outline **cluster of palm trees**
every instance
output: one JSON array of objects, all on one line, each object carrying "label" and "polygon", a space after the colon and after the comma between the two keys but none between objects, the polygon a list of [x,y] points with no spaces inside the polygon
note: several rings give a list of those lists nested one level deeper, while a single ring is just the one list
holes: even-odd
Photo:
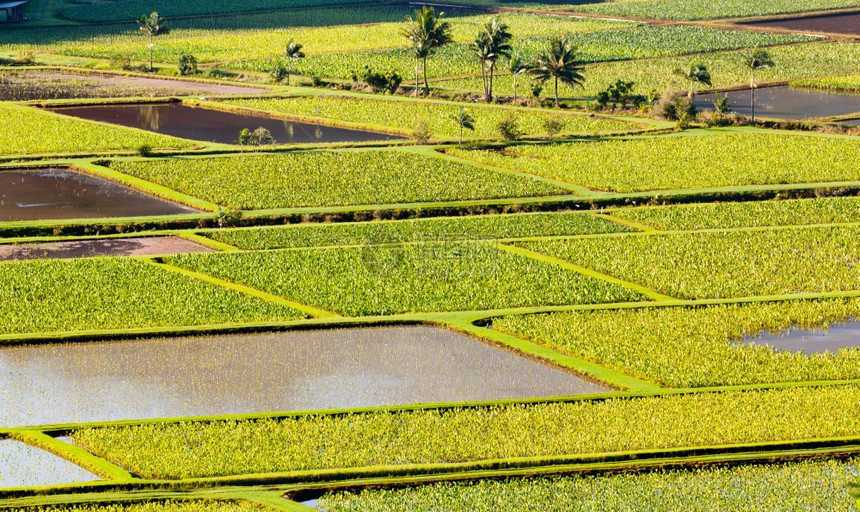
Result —
[{"label": "cluster of palm trees", "polygon": [[[531,74],[536,81],[543,83],[550,81],[554,81],[555,105],[559,106],[558,88],[559,82],[572,87],[584,85],[584,77],[582,73],[584,68],[578,58],[575,49],[566,38],[552,38],[547,49],[537,55],[533,62],[527,64],[520,56],[512,54],[513,49],[511,43],[513,37],[507,25],[497,19],[492,19],[481,28],[471,46],[480,67],[484,96],[489,103],[493,100],[493,89],[496,66],[500,58],[504,57],[508,59],[507,69],[514,78],[514,99],[516,99],[516,78],[525,73]],[[427,77],[427,59],[438,49],[452,42],[451,28],[448,22],[442,20],[444,13],[437,13],[433,7],[424,6],[415,10],[413,16],[407,16],[408,24],[401,32],[409,41],[411,54],[416,59],[415,74],[415,97],[419,91],[419,74],[423,70],[424,93],[429,92]]]},{"label": "cluster of palm trees", "polygon": [[[756,46],[748,53],[743,54],[742,60],[743,65],[750,71],[751,111],[751,120],[755,122],[755,90],[757,86],[755,79],[755,71],[773,68],[775,64],[767,51]],[[695,93],[695,86],[700,85],[712,86],[711,77],[710,73],[705,65],[694,61],[690,64],[689,69],[677,69],[674,71],[675,75],[689,82],[689,87],[688,98],[692,100]]]}]

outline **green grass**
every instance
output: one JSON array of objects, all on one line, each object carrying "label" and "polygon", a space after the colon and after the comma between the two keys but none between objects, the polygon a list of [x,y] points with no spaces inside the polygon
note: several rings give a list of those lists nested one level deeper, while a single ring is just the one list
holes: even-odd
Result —
[{"label": "green grass", "polygon": [[[860,46],[850,43],[823,42],[767,48],[775,63],[775,67],[757,72],[756,79],[759,83],[785,81],[853,73],[857,72],[857,62],[860,57]],[[635,82],[635,92],[642,94],[663,91],[670,82],[683,91],[689,86],[674,75],[674,69],[690,67],[691,57],[666,57],[648,60],[600,63],[586,66],[584,87],[574,90],[564,87],[559,89],[562,96],[592,97],[618,79]],[[696,55],[695,60],[706,65],[711,74],[712,82],[715,88],[737,87],[749,84],[749,72],[743,65],[743,52],[731,51]],[[476,92],[481,89],[480,77],[476,74],[477,78],[461,78],[437,82],[435,86],[447,89]],[[501,95],[512,95],[512,79],[508,76],[500,76],[495,85],[496,92]],[[528,81],[519,77],[519,95],[528,94]]]},{"label": "green grass", "polygon": [[[767,34],[759,32],[722,30],[689,26],[641,27],[585,32],[579,29],[571,31],[561,27],[545,35],[526,37],[517,32],[515,23],[511,30],[515,37],[513,46],[528,62],[549,45],[547,35],[566,34],[577,49],[579,60],[587,63],[661,57],[752,47],[756,45],[767,46],[802,42],[813,40],[807,36]],[[413,78],[415,65],[395,27],[387,28],[390,34],[399,36],[387,47],[379,45],[377,50],[365,51],[354,43],[340,52],[314,55],[295,63],[296,72],[304,75],[349,79],[355,71],[366,65],[378,70],[394,70],[407,79]],[[480,73],[478,64],[471,47],[477,30],[475,29],[458,43],[446,46],[438,50],[428,62],[428,77],[445,77]],[[263,59],[259,54],[252,59],[233,62],[228,65],[242,70],[265,71],[271,68],[274,55]],[[87,56],[104,56],[108,54],[72,50],[67,54]],[[375,31],[366,37],[370,42],[379,36]]]},{"label": "green grass", "polygon": [[584,142],[512,146],[502,151],[450,149],[448,153],[479,162],[522,171],[586,186],[593,189],[617,192],[629,192],[720,187],[745,185],[820,182],[858,179],[855,156],[860,150],[860,139],[847,139],[777,134],[700,132],[696,135]]},{"label": "green grass", "polygon": [[595,239],[578,239],[516,244],[532,250],[565,259],[607,274],[644,285],[671,296],[687,298],[723,298],[778,294],[807,293],[860,290],[860,227],[819,227],[760,231],[706,232],[649,236],[626,236]]},{"label": "green grass", "polygon": [[386,412],[337,416],[310,416],[281,420],[190,422],[83,429],[71,434],[75,442],[146,477],[184,478],[416,463],[460,462],[500,458],[594,453],[852,436],[860,434],[860,404],[857,385],[670,396],[590,402],[500,406],[442,411]]},{"label": "green grass", "polygon": [[[291,63],[298,69],[315,69],[322,76],[341,76],[348,79],[354,69],[360,69],[365,63],[378,64],[362,52],[399,49],[406,46],[406,39],[400,34],[406,15],[412,11],[403,7],[383,7],[370,6],[359,9],[317,9],[310,11],[275,13],[264,19],[257,19],[259,15],[249,15],[228,19],[178,21],[170,33],[157,37],[153,55],[158,62],[174,63],[183,53],[194,54],[200,62],[221,62],[224,66],[268,71],[271,61],[281,57],[287,41],[292,38],[304,45],[303,51],[309,56],[302,61]],[[518,38],[539,38],[562,33],[575,34],[626,28],[636,25],[631,23],[526,14],[500,14],[499,19],[505,22]],[[140,60],[148,60],[148,49],[134,29],[121,33],[108,33],[103,36],[71,39],[61,50],[62,54],[104,58],[127,56]],[[455,16],[450,19],[454,41],[460,46],[473,40],[481,25],[488,19],[488,15]],[[758,36],[715,36],[707,38],[715,44],[744,45],[744,41],[790,41],[798,38]],[[400,56],[401,67],[408,72],[411,65],[401,52],[394,52]],[[335,64],[339,72],[321,68],[322,63]],[[320,54],[332,57],[319,59]],[[673,44],[664,40],[664,46]]]},{"label": "green grass", "polygon": [[860,197],[839,197],[837,198],[819,198],[811,199],[684,205],[619,209],[610,211],[612,216],[630,220],[664,230],[689,230],[742,227],[777,226],[860,222]]},{"label": "green grass", "polygon": [[767,345],[750,345],[742,340],[765,332],[780,332],[791,327],[816,328],[860,317],[860,299],[832,300],[739,304],[691,308],[682,307],[558,313],[504,317],[494,321],[494,328],[531,340],[558,351],[600,363],[629,375],[656,381],[672,387],[693,387],[849,379],[860,379],[860,349],[842,349],[835,353],[805,355],[786,351],[776,351]]},{"label": "green grass", "polygon": [[124,329],[145,327],[184,326],[238,322],[297,319],[303,316],[294,310],[200,282],[135,260],[108,258],[94,258],[79,260],[38,260],[0,263],[0,334],[48,333],[87,330]]},{"label": "green grass", "polygon": [[120,127],[112,127],[29,108],[0,103],[0,126],[4,127],[0,136],[0,154],[7,155],[119,150],[133,150],[145,145],[155,148],[192,148],[192,143],[176,138]]},{"label": "green grass", "polygon": [[416,153],[387,150],[366,151],[312,152],[233,157],[183,158],[115,162],[110,166],[117,170],[226,207],[237,209],[264,209],[294,207],[364,205],[558,195],[568,193],[562,189],[534,179],[469,166]]},{"label": "green grass", "polygon": [[653,512],[676,512],[681,510],[700,512],[806,512],[812,510],[824,512],[843,512],[860,510],[844,485],[856,480],[858,460],[809,461],[789,464],[755,465],[701,469],[628,473],[615,475],[501,480],[483,480],[472,483],[441,483],[401,489],[375,489],[327,494],[320,501],[320,506],[331,512],[389,512],[409,510],[469,510],[475,512],[510,512],[524,510],[538,510],[552,512],[582,512],[647,510]]},{"label": "green grass", "polygon": [[605,221],[589,214],[572,212],[568,213],[549,213],[475,216],[455,218],[433,218],[401,221],[302,225],[282,227],[218,231],[206,233],[210,238],[245,249],[277,249],[284,248],[428,241],[445,241],[495,239],[534,236],[575,235],[632,231],[631,228]]},{"label": "green grass", "polygon": [[801,80],[790,83],[790,87],[796,89],[843,93],[860,93],[860,74],[853,75],[833,76],[814,79]]},{"label": "green grass", "polygon": [[244,284],[304,303],[352,316],[440,311],[479,310],[521,306],[625,301],[640,298],[637,294],[623,288],[478,243],[429,243],[397,246],[365,246],[353,248],[267,251],[263,252],[211,254],[204,257],[181,255],[170,257],[170,261],[180,266]]},{"label": "green grass", "polygon": [[209,0],[205,2],[176,2],[169,0],[120,0],[105,4],[94,1],[76,2],[62,10],[61,18],[90,23],[139,20],[141,14],[156,11],[166,18],[181,16],[193,16],[232,13],[246,11],[323,6],[343,3],[370,3],[372,0],[350,0],[346,2],[342,0],[258,0],[253,3],[239,3],[229,0]]},{"label": "green grass", "polygon": [[372,96],[326,96],[301,96],[278,99],[257,99],[231,100],[227,103],[239,106],[293,116],[302,116],[357,123],[381,130],[396,130],[405,134],[411,133],[419,121],[426,121],[434,137],[457,138],[459,129],[457,123],[451,118],[461,106],[466,107],[475,120],[475,131],[464,131],[464,138],[500,139],[497,129],[498,124],[510,116],[515,118],[520,129],[526,134],[545,134],[544,122],[548,119],[560,117],[567,123],[562,133],[594,133],[624,131],[638,129],[637,124],[604,118],[590,118],[583,115],[560,113],[544,110],[521,110],[483,105],[409,101],[405,100],[389,100]]},{"label": "green grass", "polygon": [[615,16],[679,20],[688,20],[769,15],[860,6],[858,0],[761,0],[754,2],[743,0],[724,0],[717,2],[706,0],[616,0],[616,1],[577,6],[575,10]]},{"label": "green grass", "polygon": [[63,505],[22,508],[18,509],[27,512],[205,512],[261,512],[269,509],[261,505],[248,502],[225,500],[195,500],[165,500],[134,503],[112,504],[99,504]]}]

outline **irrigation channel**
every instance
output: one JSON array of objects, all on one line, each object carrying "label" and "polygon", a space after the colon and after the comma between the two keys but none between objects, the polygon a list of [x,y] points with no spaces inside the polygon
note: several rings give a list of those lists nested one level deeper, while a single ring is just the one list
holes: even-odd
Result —
[{"label": "irrigation channel", "polygon": [[0,402],[4,403],[0,427],[172,417],[220,415],[274,411],[310,410],[436,402],[450,402],[547,397],[605,391],[605,387],[454,332],[425,326],[295,331],[272,333],[8,347],[0,349]]},{"label": "irrigation channel", "polygon": [[107,179],[62,168],[32,170],[22,169],[0,170],[0,221],[30,221],[34,220],[127,217],[192,213],[198,210],[151,196]]},{"label": "irrigation channel", "polygon": [[[815,118],[823,118],[860,113],[860,96],[844,94],[826,93],[792,89],[787,86],[761,87],[755,91],[755,107],[756,115],[765,118],[796,120]],[[751,114],[751,95],[748,89],[727,92],[729,104],[732,111],[748,116]],[[713,103],[716,98],[715,94],[703,94],[696,97],[695,104],[698,110],[713,110]]]},{"label": "irrigation channel", "polygon": [[359,142],[403,139],[397,136],[367,131],[341,128],[254,115],[191,107],[177,103],[155,104],[79,106],[53,109],[58,113],[85,119],[115,124],[193,140],[232,144],[237,143],[240,131],[247,129],[252,131],[260,127],[268,129],[277,144],[303,143]]}]

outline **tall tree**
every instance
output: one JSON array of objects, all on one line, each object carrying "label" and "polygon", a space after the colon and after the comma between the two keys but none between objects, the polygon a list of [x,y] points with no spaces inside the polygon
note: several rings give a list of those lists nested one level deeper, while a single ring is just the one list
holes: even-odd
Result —
[{"label": "tall tree", "polygon": [[494,17],[480,30],[475,39],[474,46],[481,68],[485,97],[488,102],[492,101],[493,82],[495,66],[499,57],[510,55],[512,34],[508,30],[508,26]]},{"label": "tall tree", "polygon": [[[303,45],[295,42],[291,39],[287,44],[285,50],[284,57],[290,60],[296,60],[300,59],[305,58],[305,53],[302,51]],[[290,69],[288,68],[286,72],[286,84],[289,85],[290,83]]]},{"label": "tall tree", "polygon": [[465,107],[460,107],[456,114],[452,115],[452,119],[458,124],[459,130],[459,143],[462,143],[463,130],[466,129],[474,131],[475,127],[475,120]]},{"label": "tall tree", "polygon": [[517,77],[525,72],[528,67],[519,55],[514,54],[508,60],[507,70],[513,76],[513,98],[516,102],[517,94]]},{"label": "tall tree", "polygon": [[567,38],[554,37],[550,41],[549,47],[538,55],[534,63],[530,66],[529,71],[537,81],[544,83],[550,79],[554,80],[555,106],[559,107],[558,86],[559,81],[571,87],[582,86],[585,79],[582,73],[584,68],[578,60],[575,49]]},{"label": "tall tree", "polygon": [[767,51],[763,50],[757,46],[749,53],[744,55],[744,64],[750,71],[751,114],[751,118],[754,123],[755,119],[755,90],[757,87],[755,80],[755,72],[759,70],[768,69],[776,66]]},{"label": "tall tree", "polygon": [[697,83],[709,86],[712,85],[710,73],[705,65],[695,62],[691,62],[688,70],[682,69],[676,69],[674,72],[675,75],[680,77],[689,82],[689,87],[688,98],[692,100],[695,93],[694,89]]},{"label": "tall tree", "polygon": [[427,58],[439,48],[452,42],[451,28],[449,23],[440,19],[444,16],[444,12],[436,13],[433,7],[422,6],[422,8],[414,11],[413,16],[407,16],[408,25],[401,30],[401,34],[409,40],[413,56],[416,58],[416,88],[415,93],[417,97],[418,86],[419,65],[423,65],[424,90],[429,92],[429,87],[427,79]]},{"label": "tall tree", "polygon": [[148,36],[149,62],[149,70],[153,72],[153,49],[154,47],[153,38],[159,35],[167,33],[168,31],[165,20],[159,16],[157,12],[152,12],[149,16],[143,15],[138,22],[140,31]]}]

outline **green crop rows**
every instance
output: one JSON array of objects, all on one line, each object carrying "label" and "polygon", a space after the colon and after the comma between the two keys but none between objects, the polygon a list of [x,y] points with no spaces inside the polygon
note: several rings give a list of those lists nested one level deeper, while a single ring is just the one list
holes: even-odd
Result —
[{"label": "green crop rows", "polygon": [[647,449],[796,440],[854,435],[860,428],[860,403],[857,399],[858,386],[784,389],[584,402],[392,413],[353,414],[342,416],[308,416],[295,419],[164,424],[86,429],[72,433],[74,441],[148,477],[182,478],[416,463],[438,463],[514,457],[614,452]]},{"label": "green crop rows", "polygon": [[19,509],[26,512],[205,512],[261,512],[269,509],[261,505],[248,502],[225,500],[182,500],[168,501],[156,501],[137,503],[101,505],[97,504],[68,506],[53,506],[26,508]]},{"label": "green crop rows", "polygon": [[[721,88],[749,85],[749,73],[743,64],[743,52],[731,51],[696,55],[694,60],[689,57],[669,57],[629,62],[607,62],[587,66],[584,73],[586,80],[583,88],[577,88],[575,92],[565,88],[564,96],[591,97],[617,80],[633,81],[636,85],[635,89],[639,94],[660,93],[670,83],[683,90],[689,85],[674,76],[674,70],[690,66],[691,60],[703,63],[710,72],[713,86]],[[770,69],[758,71],[755,78],[759,83],[814,78],[829,75],[839,75],[858,72],[856,63],[860,57],[860,46],[851,43],[828,42],[781,46],[767,49],[777,66]],[[436,82],[437,87],[462,91],[479,91],[481,86],[480,77],[475,78],[460,78]],[[512,81],[508,75],[501,75],[495,86],[499,94],[512,94]],[[524,81],[520,79],[519,84],[522,95]]]},{"label": "green crop rows", "polygon": [[858,460],[847,461],[806,462],[768,466],[751,465],[737,467],[598,476],[495,481],[485,480],[474,483],[444,483],[404,489],[370,490],[353,493],[331,493],[320,499],[320,506],[331,512],[391,512],[407,510],[468,510],[476,512],[511,512],[523,510],[537,510],[557,512],[595,512],[607,510],[646,510],[654,512],[675,512],[679,510],[694,510],[698,512],[744,512],[760,510],[843,512],[857,510],[856,502],[840,484],[853,480],[856,475]]},{"label": "green crop rows", "polygon": [[213,239],[245,249],[271,249],[324,246],[375,244],[407,242],[446,241],[511,238],[533,236],[576,235],[622,232],[632,229],[583,213],[529,214],[480,216],[460,218],[437,218],[387,222],[376,222],[303,226],[216,231],[207,234]]},{"label": "green crop rows", "polygon": [[495,320],[493,327],[538,342],[556,350],[592,360],[641,378],[651,379],[672,387],[688,387],[847,379],[860,379],[860,350],[853,348],[825,354],[807,354],[777,351],[766,345],[749,345],[744,340],[765,331],[777,333],[791,327],[822,328],[837,321],[860,317],[860,301],[853,299],[721,305],[696,308],[648,308],[625,310],[558,313],[507,317]]},{"label": "green crop rows", "polygon": [[858,0],[762,0],[754,2],[748,2],[744,0],[723,0],[719,2],[704,0],[620,0],[611,2],[575,6],[576,10],[615,16],[684,20],[772,15],[779,14],[860,6]]},{"label": "green crop rows", "polygon": [[386,150],[370,151],[314,152],[217,158],[182,158],[141,161],[118,161],[111,165],[114,169],[227,207],[239,209],[260,209],[311,206],[370,205],[381,204],[556,195],[567,193],[562,189],[531,178],[481,169],[416,153]]},{"label": "green crop rows", "polygon": [[302,318],[300,314],[293,310],[200,282],[137,261],[126,259],[98,258],[72,261],[46,260],[0,263],[0,334],[62,332],[168,326],[182,326]]},{"label": "green crop rows", "polygon": [[789,85],[793,88],[799,89],[818,90],[828,92],[851,93],[860,93],[860,73],[855,75],[835,76],[795,81]]},{"label": "green crop rows", "polygon": [[103,150],[131,150],[146,145],[159,148],[189,148],[192,144],[183,140],[156,134],[120,127],[112,127],[58,115],[29,108],[0,104],[0,126],[4,127],[0,136],[0,147],[5,155],[44,153],[66,153]]},{"label": "green crop rows", "polygon": [[351,248],[268,251],[262,252],[211,254],[206,256],[182,255],[169,258],[176,265],[244,284],[304,303],[352,316],[430,311],[474,310],[546,304],[592,303],[637,300],[638,294],[621,287],[478,243],[429,243],[394,246],[367,246]]},{"label": "green crop rows", "polygon": [[840,223],[860,223],[860,197],[843,197],[841,198],[828,198],[717,204],[704,204],[677,206],[632,208],[614,210],[610,213],[616,217],[630,220],[664,230],[691,230],[725,228]]},{"label": "green crop rows", "polygon": [[[450,150],[451,154],[484,163],[575,183],[595,189],[622,192],[720,187],[740,185],[821,182],[857,179],[856,160],[860,145],[856,140],[758,133],[712,133],[707,136],[678,136],[592,142],[513,146],[501,151]],[[625,158],[631,154],[639,155],[635,159]]]},{"label": "green crop rows", "polygon": [[[396,130],[406,134],[411,133],[418,121],[426,121],[433,137],[457,137],[458,125],[449,117],[456,114],[462,104],[418,102],[398,100],[386,100],[353,96],[330,96],[326,95],[271,99],[230,100],[233,105],[294,116],[301,116],[359,123],[370,128]],[[545,134],[544,121],[558,116],[566,122],[563,134],[617,132],[638,129],[636,124],[611,119],[593,118],[575,114],[560,114],[542,110],[526,110],[474,105],[468,107],[475,120],[475,131],[463,134],[468,138],[498,138],[497,125],[509,116],[513,117],[522,131],[527,134]]]},{"label": "green crop rows", "polygon": [[640,283],[672,296],[688,298],[718,298],[814,292],[860,290],[860,226],[845,227],[824,227],[758,231],[701,232],[697,233],[645,236],[628,236],[597,239],[561,240],[519,244],[529,249],[564,259],[624,279]]}]

